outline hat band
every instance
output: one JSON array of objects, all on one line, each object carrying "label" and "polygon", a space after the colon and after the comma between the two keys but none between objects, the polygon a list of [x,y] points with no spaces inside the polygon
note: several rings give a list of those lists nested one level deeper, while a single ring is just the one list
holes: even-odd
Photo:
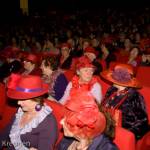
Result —
[{"label": "hat band", "polygon": [[31,89],[18,87],[15,89],[20,92],[28,92],[26,93],[31,92],[41,92],[42,90],[42,88],[39,88]]}]

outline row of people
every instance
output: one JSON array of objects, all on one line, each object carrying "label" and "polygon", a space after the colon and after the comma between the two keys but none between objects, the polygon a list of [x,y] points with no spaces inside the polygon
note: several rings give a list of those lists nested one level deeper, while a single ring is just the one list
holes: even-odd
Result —
[{"label": "row of people", "polygon": [[[89,93],[95,101],[94,107],[100,104],[106,108],[115,107],[119,104],[118,109],[122,111],[122,127],[127,129],[134,133],[137,140],[141,138],[148,130],[148,120],[145,106],[143,97],[136,89],[140,87],[134,75],[132,67],[128,65],[118,65],[112,70],[105,71],[100,74],[105,79],[112,82],[113,86],[107,91],[106,95],[102,96],[101,87],[97,76],[93,76],[95,67],[87,57],[83,55],[79,60],[76,66],[77,70],[77,75],[74,76],[68,85],[66,83],[66,91],[64,87],[64,96],[59,100],[65,108],[69,105],[74,107],[78,107],[78,103],[87,99],[81,96],[80,101],[77,101],[82,93],[86,93],[88,98]],[[58,80],[54,80],[54,78],[50,79],[49,74],[53,73],[53,70],[50,65],[54,63],[52,58],[43,61],[41,68],[45,65],[45,69],[49,70],[47,75],[45,73],[44,78],[36,77],[30,75],[24,74],[17,76],[16,75],[9,77],[7,81],[8,91],[7,95],[11,98],[19,100],[18,104],[21,105],[21,110],[18,110],[18,115],[20,112],[28,114],[27,110],[23,110],[28,106],[26,99],[30,101],[30,99],[36,97],[40,96],[39,93],[41,94],[48,93],[49,100],[58,101],[53,92],[52,87],[50,83]],[[37,127],[40,127],[36,120],[36,116],[42,114],[42,112],[45,108],[45,105],[41,104],[38,97],[38,102],[28,105],[33,107],[31,109],[35,108],[29,115],[25,115],[26,117],[19,121],[19,126],[23,122],[19,133],[17,132],[16,134],[27,133],[22,131],[26,126],[27,130],[29,127],[31,132],[32,132],[32,121],[37,123],[33,124]],[[77,126],[81,123],[81,127],[86,126],[90,122],[90,126],[93,123],[90,120],[90,116],[85,116],[85,118],[88,117],[88,118],[84,123],[87,121],[87,124],[82,124],[81,120],[78,117]],[[87,143],[84,143],[76,141],[70,145],[70,149],[75,145],[78,147],[77,145],[82,146],[81,144],[90,145],[87,140],[82,140]],[[55,146],[53,145],[56,141],[57,137],[56,137],[52,144],[52,146],[50,142],[48,147]],[[78,116],[77,111],[69,107],[74,113]],[[34,144],[28,147],[33,148],[31,147],[37,148],[37,144],[35,147]],[[19,131],[17,125],[15,130],[13,130],[14,132]],[[89,104],[87,110],[91,111],[90,110],[91,104]],[[16,81],[14,83],[9,82],[9,78],[11,82],[12,80]],[[73,133],[73,137],[78,140],[79,140]],[[56,74],[61,76],[59,70]],[[61,89],[62,84],[61,84],[57,87]],[[63,116],[68,114],[66,111]],[[46,91],[42,92],[44,87]],[[50,113],[43,112],[47,114],[45,117]],[[87,114],[83,111],[83,115]],[[13,120],[11,124],[15,123]],[[56,123],[54,127],[57,127]],[[17,141],[11,141],[15,143]],[[49,84],[47,86],[46,82]],[[56,128],[52,130],[57,130]],[[73,132],[75,131],[71,128]],[[47,133],[50,135],[52,133]],[[62,89],[59,90],[62,92]],[[87,101],[91,102],[92,100]],[[30,126],[30,122],[31,124],[31,129]],[[76,125],[75,123],[72,126]],[[51,128],[48,130],[51,131]],[[80,113],[82,114],[82,110]],[[33,116],[31,115],[33,112]],[[51,110],[48,111],[51,112]]]}]

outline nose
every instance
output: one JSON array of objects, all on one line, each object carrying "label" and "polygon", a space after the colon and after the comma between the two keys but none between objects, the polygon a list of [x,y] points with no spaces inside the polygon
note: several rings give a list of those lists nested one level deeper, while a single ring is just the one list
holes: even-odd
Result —
[{"label": "nose", "polygon": [[18,101],[18,105],[21,105],[22,103],[22,101]]},{"label": "nose", "polygon": [[92,75],[93,74],[93,70],[91,71],[90,69],[87,73],[88,75]]},{"label": "nose", "polygon": [[64,120],[63,118],[60,122],[61,126],[62,125],[64,124]]}]

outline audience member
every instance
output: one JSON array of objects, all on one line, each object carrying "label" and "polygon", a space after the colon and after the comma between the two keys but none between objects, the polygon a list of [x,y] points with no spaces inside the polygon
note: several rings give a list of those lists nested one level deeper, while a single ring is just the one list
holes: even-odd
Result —
[{"label": "audience member", "polygon": [[68,102],[65,106],[67,110],[65,114],[63,119],[61,120],[61,124],[62,124],[65,137],[62,139],[58,145],[58,150],[109,150],[118,150],[117,146],[104,134],[104,131],[106,127],[106,119],[103,113],[99,111],[99,109],[92,95],[88,92],[81,92],[77,94],[75,93],[71,96],[69,101]]},{"label": "audience member", "polygon": [[0,134],[0,148],[5,147],[9,149],[13,149],[20,150],[27,149],[34,150],[32,149],[41,150],[53,150],[55,143],[57,139],[57,126],[55,118],[52,113],[52,109],[44,104],[45,95],[48,91],[48,85],[44,83],[43,82],[40,78],[41,77],[30,75],[23,75],[21,76],[17,74],[12,74],[8,83],[8,87],[7,96],[15,101],[18,100],[18,105],[21,105],[20,106],[16,114],[12,119],[12,120],[4,130]]},{"label": "audience member", "polygon": [[49,99],[59,101],[62,97],[64,94],[64,90],[65,92],[66,87],[68,84],[68,82],[62,70],[58,68],[59,66],[59,59],[56,57],[52,57],[46,56],[48,57],[43,58],[41,65],[41,69],[43,74],[42,77],[44,81],[48,84],[49,84]]},{"label": "audience member", "polygon": [[68,97],[72,95],[72,93],[79,93],[77,92],[82,91],[86,90],[90,91],[95,98],[97,102],[98,103],[100,104],[102,99],[102,95],[101,86],[98,81],[97,77],[93,76],[93,75],[95,68],[93,64],[91,62],[87,56],[83,56],[78,59],[78,62],[76,66],[76,71],[77,75],[75,75],[69,83],[67,87],[63,97],[61,98],[60,102],[64,104],[65,104],[68,98]]},{"label": "audience member", "polygon": [[104,71],[101,74],[102,77],[113,84],[108,90],[102,102],[102,105],[107,108],[112,108],[110,107],[117,108],[118,105],[118,107],[119,111],[120,109],[122,113],[122,127],[123,127],[129,130],[134,133],[137,140],[141,138],[148,130],[148,118],[145,106],[144,97],[139,93],[137,89],[141,87],[141,86],[137,80],[134,76],[134,74],[133,69],[131,65],[123,64],[117,64],[114,68]]}]

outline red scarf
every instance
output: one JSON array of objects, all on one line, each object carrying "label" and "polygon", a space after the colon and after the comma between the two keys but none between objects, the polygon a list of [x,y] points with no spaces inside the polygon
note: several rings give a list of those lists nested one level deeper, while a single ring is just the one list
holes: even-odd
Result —
[{"label": "red scarf", "polygon": [[72,79],[72,87],[70,93],[70,95],[75,94],[77,92],[82,90],[83,91],[90,91],[94,84],[98,82],[98,78],[94,76],[92,78],[88,83],[80,84],[79,81],[79,77],[78,76],[74,76]]}]

